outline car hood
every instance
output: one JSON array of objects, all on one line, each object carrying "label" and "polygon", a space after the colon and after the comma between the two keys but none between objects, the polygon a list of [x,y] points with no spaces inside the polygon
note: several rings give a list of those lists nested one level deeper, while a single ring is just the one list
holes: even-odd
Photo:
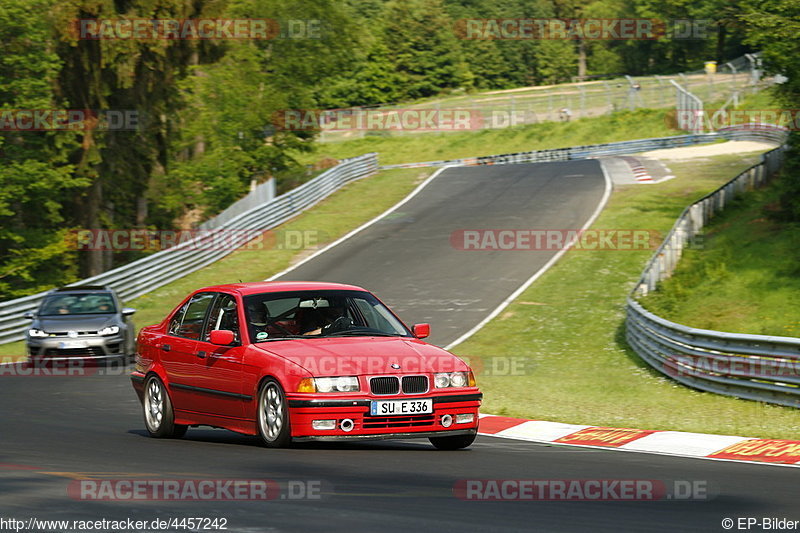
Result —
[{"label": "car hood", "polygon": [[119,324],[116,315],[110,314],[105,314],[101,315],[75,315],[53,316],[41,316],[37,317],[31,327],[41,329],[47,332],[80,331],[97,331],[109,325]]},{"label": "car hood", "polygon": [[[416,339],[391,337],[345,338],[329,338],[297,339],[256,344],[252,345],[264,352],[282,357],[304,368],[315,376],[371,375],[465,371],[469,368],[462,360],[445,350]],[[391,365],[399,365],[398,369]]]}]

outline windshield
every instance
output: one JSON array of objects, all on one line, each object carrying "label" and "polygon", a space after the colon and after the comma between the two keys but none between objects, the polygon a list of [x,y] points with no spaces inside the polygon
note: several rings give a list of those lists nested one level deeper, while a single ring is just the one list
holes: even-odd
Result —
[{"label": "windshield", "polygon": [[44,316],[71,315],[102,314],[112,314],[116,313],[116,309],[113,298],[110,293],[70,293],[68,294],[53,294],[46,297],[41,306],[39,315]]},{"label": "windshield", "polygon": [[370,293],[358,291],[298,291],[296,292],[264,293],[245,297],[245,308],[251,342],[264,342],[277,339],[345,336],[412,336],[406,327],[381,303]]}]

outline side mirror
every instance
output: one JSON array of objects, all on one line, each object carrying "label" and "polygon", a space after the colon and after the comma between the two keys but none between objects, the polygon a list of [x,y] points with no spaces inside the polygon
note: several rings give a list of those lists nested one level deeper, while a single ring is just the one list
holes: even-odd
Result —
[{"label": "side mirror", "polygon": [[121,312],[123,316],[131,316],[137,311],[135,310],[137,309],[125,307],[127,308],[123,308]]},{"label": "side mirror", "polygon": [[25,319],[34,319],[35,315],[36,314],[32,311],[29,311],[25,313],[24,312],[23,317]]},{"label": "side mirror", "polygon": [[218,345],[227,346],[232,344],[235,340],[235,336],[233,331],[227,330],[213,330],[210,334],[209,342],[213,344]]},{"label": "side mirror", "polygon": [[421,324],[415,324],[412,328],[413,333],[416,338],[421,339],[428,337],[430,334],[430,324],[423,323]]}]

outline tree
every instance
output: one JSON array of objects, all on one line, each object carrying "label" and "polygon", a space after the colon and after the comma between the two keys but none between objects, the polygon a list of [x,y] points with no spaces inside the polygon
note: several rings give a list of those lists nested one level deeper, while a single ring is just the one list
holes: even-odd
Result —
[{"label": "tree", "polygon": [[413,99],[437,95],[444,91],[469,86],[471,75],[460,54],[460,50],[453,32],[451,19],[448,17],[440,0],[392,0],[386,7],[382,38],[388,48],[391,61],[401,78],[400,90],[402,99]]},{"label": "tree", "polygon": [[87,180],[72,175],[72,168],[67,161],[67,152],[77,145],[74,133],[66,131],[14,131],[15,110],[54,109],[62,106],[51,91],[61,63],[49,44],[49,26],[44,18],[30,16],[31,12],[46,12],[52,6],[47,0],[1,0],[0,6],[0,117],[4,117],[0,131],[0,298],[14,297],[76,279],[77,272],[68,241],[68,217],[65,212],[64,198],[87,184]]},{"label": "tree", "polygon": [[[147,193],[154,173],[167,166],[169,138],[175,125],[173,118],[182,104],[175,84],[186,75],[191,58],[204,41],[179,39],[82,39],[74,30],[73,22],[77,19],[175,19],[208,18],[219,14],[219,5],[211,0],[199,0],[188,3],[181,0],[166,0],[156,3],[146,0],[62,0],[54,6],[54,27],[58,43],[56,50],[62,62],[57,89],[69,105],[79,109],[102,110],[128,110],[140,116],[140,127],[134,131],[105,131],[89,129],[83,132],[79,147],[69,155],[76,177],[90,181],[89,187],[73,199],[73,212],[82,214],[77,222],[88,228],[130,227],[145,223],[147,211]],[[84,275],[95,275],[111,267],[111,255],[89,250],[81,256]]]},{"label": "tree", "polygon": [[[749,4],[740,19],[746,24],[747,42],[763,51],[763,58],[769,72],[782,75],[787,78],[785,82],[776,86],[776,92],[782,104],[788,109],[797,110],[800,103],[800,29],[800,0],[784,0],[780,2],[760,0]],[[781,190],[781,205],[780,216],[791,221],[800,222],[800,136],[797,131],[791,131],[789,142],[791,149],[787,153],[780,186]]]}]

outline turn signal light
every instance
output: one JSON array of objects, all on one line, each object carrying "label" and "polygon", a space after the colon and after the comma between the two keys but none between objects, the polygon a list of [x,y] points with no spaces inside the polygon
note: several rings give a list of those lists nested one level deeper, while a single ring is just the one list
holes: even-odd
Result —
[{"label": "turn signal light", "polygon": [[315,383],[313,378],[304,378],[299,382],[297,387],[296,392],[303,393],[312,393],[317,392]]},{"label": "turn signal light", "polygon": [[476,385],[476,381],[473,372],[470,370],[468,374],[468,386],[471,387],[475,387]]}]

